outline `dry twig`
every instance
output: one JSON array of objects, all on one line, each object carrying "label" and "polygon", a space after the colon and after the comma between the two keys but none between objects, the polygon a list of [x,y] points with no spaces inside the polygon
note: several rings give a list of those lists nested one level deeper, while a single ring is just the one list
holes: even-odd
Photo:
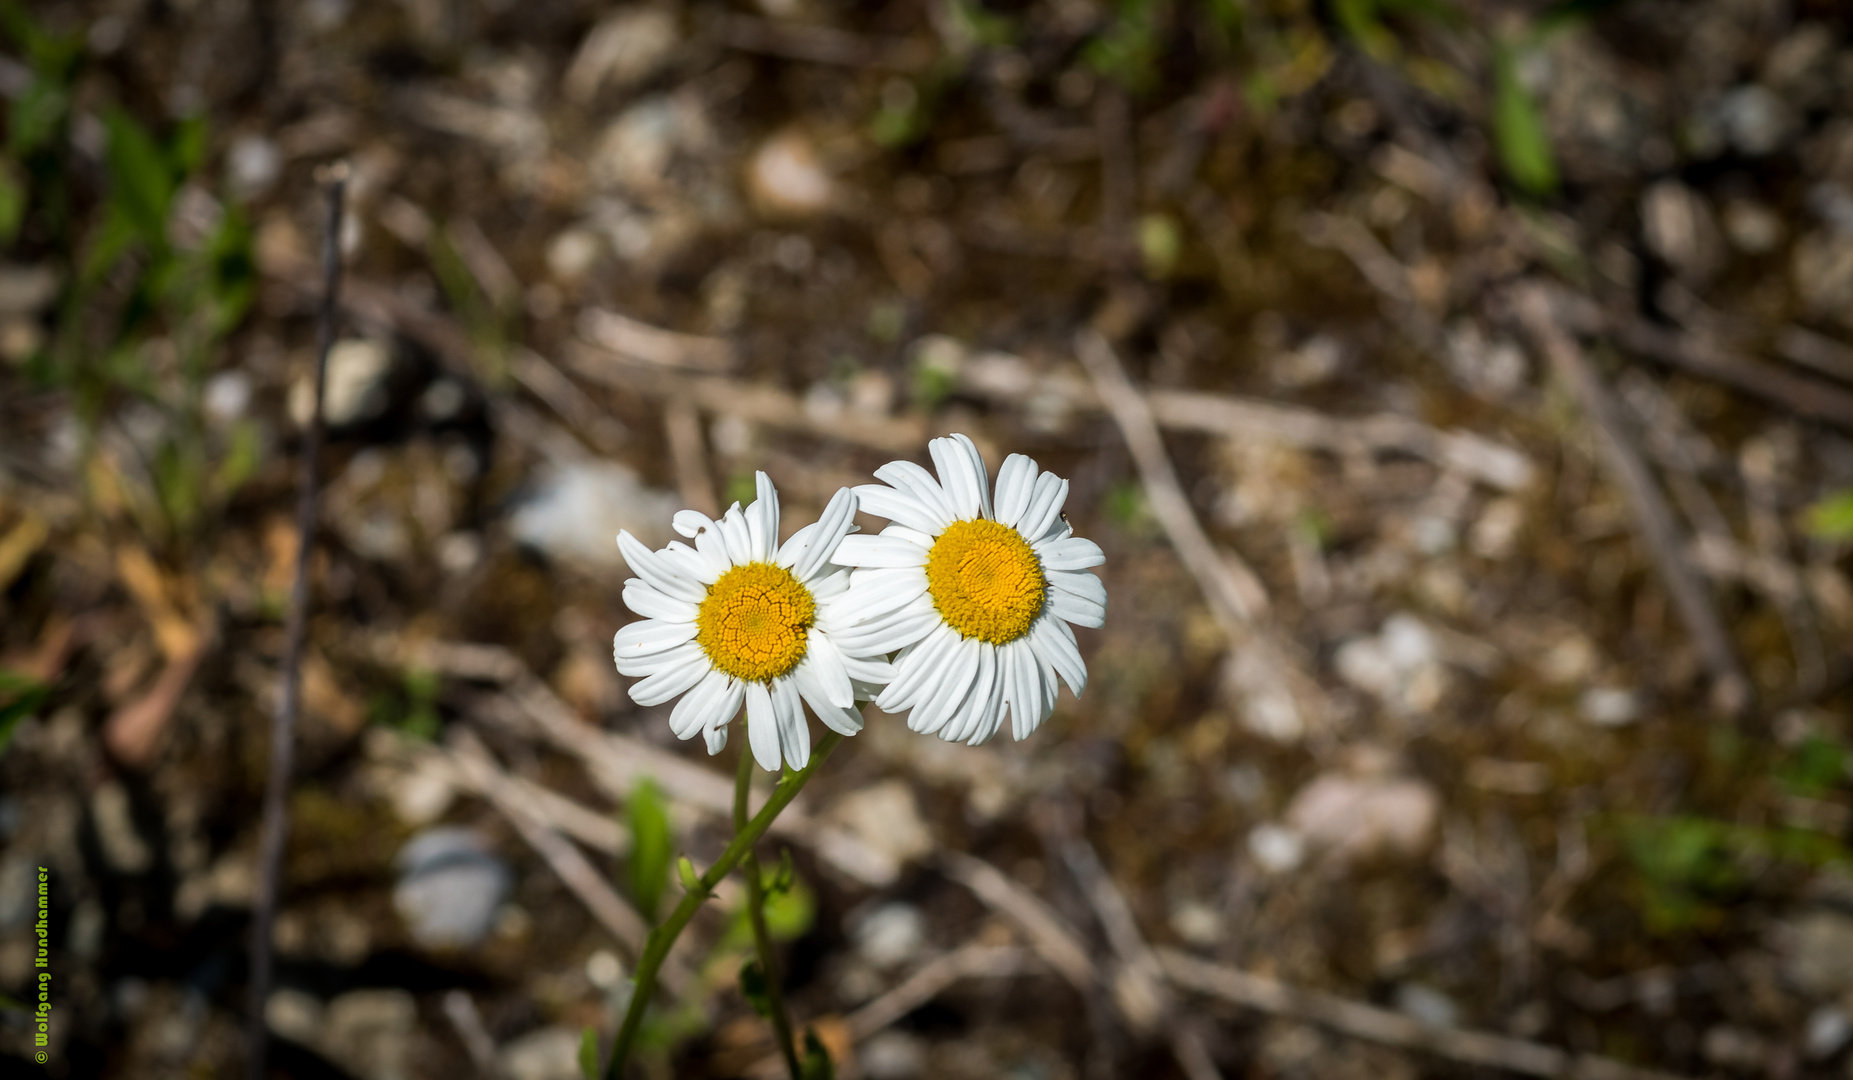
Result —
[{"label": "dry twig", "polygon": [[1494,1068],[1530,1076],[1587,1080],[1677,1080],[1675,1076],[1593,1055],[1580,1055],[1542,1044],[1492,1034],[1427,1025],[1399,1013],[1325,993],[1293,987],[1265,977],[1200,960],[1178,950],[1160,947],[1155,955],[1173,985],[1263,1013],[1314,1023],[1353,1037],[1413,1051],[1425,1051],[1466,1065]]},{"label": "dry twig", "polygon": [[1058,840],[1064,861],[1081,886],[1121,963],[1113,981],[1114,999],[1122,1014],[1147,1035],[1160,1026],[1165,1027],[1173,1055],[1189,1080],[1221,1080],[1221,1074],[1212,1061],[1197,1031],[1180,1015],[1165,983],[1163,969],[1139,929],[1126,897],[1106,871],[1092,845],[1077,831],[1068,830]]},{"label": "dry twig", "polygon": [[[641,956],[649,930],[640,915],[607,884],[604,878],[576,848],[540,818],[480,740],[467,730],[458,730],[453,734],[450,758],[466,781],[490,801],[594,916],[635,958]],[[680,995],[693,979],[688,969],[672,954],[662,967],[661,978],[671,991]]]},{"label": "dry twig", "polygon": [[1715,709],[1734,715],[1748,705],[1749,685],[1738,662],[1731,639],[1717,613],[1705,585],[1684,560],[1684,548],[1674,516],[1648,468],[1626,436],[1613,399],[1576,342],[1559,322],[1552,296],[1543,286],[1529,285],[1517,293],[1516,304],[1521,320],[1562,381],[1572,390],[1596,434],[1598,446],[1610,477],[1628,500],[1635,518],[1636,529],[1713,679],[1712,699]]},{"label": "dry twig", "polygon": [[1117,423],[1131,453],[1153,511],[1188,571],[1195,577],[1217,621],[1230,643],[1237,676],[1257,708],[1273,715],[1268,725],[1284,730],[1305,729],[1303,697],[1316,714],[1325,712],[1316,683],[1299,678],[1297,696],[1291,685],[1295,667],[1280,646],[1257,622],[1267,609],[1267,597],[1253,571],[1231,553],[1220,551],[1209,539],[1183,491],[1145,399],[1127,377],[1111,346],[1097,332],[1085,331],[1077,339],[1076,352],[1094,380],[1096,392]]},{"label": "dry twig", "polygon": [[737,417],[772,428],[904,454],[917,452],[926,435],[926,424],[918,417],[868,417],[844,411],[829,417],[813,417],[797,396],[777,387],[718,376],[693,376],[636,361],[625,355],[578,342],[568,343],[565,355],[568,366],[583,377],[614,389],[658,399],[683,397],[704,411]]},{"label": "dry twig", "polygon": [[342,163],[330,168],[324,182],[328,217],[323,250],[323,279],[311,420],[301,449],[297,527],[299,540],[287,624],[280,698],[271,729],[269,771],[265,796],[251,937],[247,1008],[247,1074],[250,1080],[265,1080],[268,1036],[266,1012],[271,972],[272,939],[289,818],[288,793],[293,775],[295,730],[301,695],[301,674],[309,599],[309,566],[316,518],[319,477],[317,462],[324,431],[324,394],[328,356],[334,343],[342,267],[339,241],[345,204],[347,167]]}]

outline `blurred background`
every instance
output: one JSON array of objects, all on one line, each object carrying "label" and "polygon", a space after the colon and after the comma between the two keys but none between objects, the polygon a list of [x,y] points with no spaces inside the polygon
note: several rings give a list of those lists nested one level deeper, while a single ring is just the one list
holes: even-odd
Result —
[{"label": "blurred background", "polygon": [[[350,166],[342,319],[332,355],[296,783],[268,1009],[274,1077],[572,1079],[583,1028],[613,1031],[641,917],[665,911],[664,851],[711,861],[725,844],[734,746],[712,760],[625,697],[608,642],[625,621],[617,529],[663,544],[675,508],[723,508],[769,471],[792,524],[935,433],[970,432],[993,465],[1020,451],[1071,478],[1068,518],[1107,551],[1108,626],[1078,634],[1092,681],[1027,742],[947,747],[873,711],[762,850],[790,849],[793,885],[772,911],[793,1007],[851,1077],[982,1077],[1853,1076],[1853,655],[1853,13],[1836,0],[805,0],[627,5],[578,0],[3,0],[0,13],[0,957],[0,1056],[32,1073],[38,866],[51,868],[52,1077],[239,1076],[259,812],[295,556],[296,463],[310,404],[325,209],[317,169]],[[768,1033],[737,988],[748,940],[731,891],[691,926],[679,985],[650,1023],[644,1076],[779,1076]]]}]

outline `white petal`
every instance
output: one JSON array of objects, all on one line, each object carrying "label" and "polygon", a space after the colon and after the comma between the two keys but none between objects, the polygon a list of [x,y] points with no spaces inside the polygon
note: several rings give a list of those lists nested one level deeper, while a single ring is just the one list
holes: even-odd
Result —
[{"label": "white petal", "polygon": [[[729,676],[722,698],[710,708],[708,728],[709,733],[718,728],[723,731],[722,746],[725,741],[724,730],[739,713],[744,702],[746,682]],[[709,745],[713,745],[712,738]]]},{"label": "white petal", "polygon": [[851,589],[840,601],[857,621],[869,621],[903,607],[927,592],[928,580],[923,568],[914,567],[857,570]]},{"label": "white petal", "polygon": [[614,634],[614,660],[619,663],[668,650],[695,638],[699,628],[692,622],[677,622],[655,619],[646,619],[627,624]]},{"label": "white petal", "polygon": [[838,565],[854,567],[891,567],[924,566],[927,558],[927,549],[914,542],[897,537],[853,535],[842,538],[831,559]]},{"label": "white petal", "polygon": [[813,522],[800,528],[792,534],[779,549],[773,561],[780,566],[791,569],[805,553],[818,531],[818,522]]},{"label": "white petal", "polygon": [[880,535],[884,537],[896,538],[913,543],[925,550],[930,551],[934,544],[936,536],[898,524],[892,524],[881,530]]},{"label": "white petal", "polygon": [[730,566],[724,560],[713,556],[712,550],[704,551],[689,546],[680,541],[672,541],[657,553],[660,561],[676,572],[693,578],[702,583],[703,587],[711,586]]},{"label": "white petal", "polygon": [[1060,520],[1060,514],[1068,489],[1068,482],[1052,473],[1045,472],[1039,476],[1028,508],[1015,527],[1031,543],[1038,541],[1051,525]]},{"label": "white petal", "polygon": [[1105,560],[1104,554],[1095,542],[1085,538],[1072,537],[1037,545],[1034,549],[1046,570],[1071,571],[1084,569],[1104,564]]},{"label": "white petal", "polygon": [[843,664],[843,658],[838,648],[825,632],[814,627],[808,633],[806,651],[798,669],[811,668],[828,704],[843,708],[851,706],[853,702],[848,673]]},{"label": "white petal", "polygon": [[672,519],[672,525],[676,532],[686,538],[694,539],[703,529],[713,528],[713,520],[706,515],[693,509],[684,509],[676,513]]},{"label": "white petal", "polygon": [[952,438],[968,458],[978,482],[980,512],[984,518],[991,518],[993,514],[992,495],[988,470],[982,454],[970,438],[962,434],[953,434]]},{"label": "white petal", "polygon": [[1013,737],[1019,741],[1026,738],[1039,726],[1044,715],[1041,698],[1042,685],[1034,654],[1021,638],[1002,647],[1001,657],[1009,670],[1009,687]]},{"label": "white petal", "polygon": [[1008,665],[1000,649],[997,655],[997,662],[995,680],[978,721],[965,741],[972,746],[982,745],[996,735],[1002,723],[1007,707]]},{"label": "white petal", "polygon": [[1072,633],[1064,621],[1054,618],[1040,618],[1032,625],[1027,641],[1039,660],[1060,675],[1078,699],[1087,683],[1087,669]]},{"label": "white petal", "polygon": [[838,599],[849,590],[852,572],[846,568],[831,566],[827,572],[818,574],[803,582],[820,604],[827,600]]},{"label": "white petal", "polygon": [[[895,678],[896,671],[893,665],[878,657],[858,657],[842,653],[841,660],[853,686],[857,684],[879,688],[883,687]],[[858,700],[870,700],[870,698],[858,696]]]},{"label": "white petal", "polygon": [[819,709],[812,703],[813,708],[822,723],[831,730],[847,736],[852,736],[863,730],[864,720],[859,710],[852,708],[837,708]]},{"label": "white petal", "polygon": [[969,693],[979,668],[982,642],[975,639],[960,639],[950,652],[939,661],[937,676],[922,689],[908,718],[909,730],[925,733],[937,733],[955,714],[959,705]]},{"label": "white petal", "polygon": [[1047,591],[1045,613],[1085,627],[1098,628],[1104,624],[1105,605],[1061,588],[1052,588]]},{"label": "white petal", "polygon": [[717,567],[723,573],[734,565],[727,551],[719,523],[710,520],[708,526],[700,530],[694,538],[695,546],[710,566]]},{"label": "white petal", "polygon": [[827,505],[822,516],[816,524],[817,533],[801,557],[797,560],[795,572],[800,581],[808,580],[825,570],[844,539],[857,511],[858,499],[848,488],[839,488]]},{"label": "white petal", "polygon": [[929,534],[943,528],[946,523],[940,521],[937,512],[909,492],[880,484],[856,486],[855,491],[862,511]]},{"label": "white petal", "polygon": [[944,490],[928,471],[914,461],[899,460],[884,465],[874,471],[874,475],[898,490],[914,496],[931,517],[934,527],[927,531],[936,533],[954,520],[952,504]]},{"label": "white petal", "polygon": [[717,523],[730,566],[738,566],[753,561],[753,543],[750,529],[739,504],[735,502]]},{"label": "white petal", "polygon": [[1098,577],[1085,571],[1060,571],[1052,570],[1045,573],[1046,579],[1051,586],[1097,604],[1104,610],[1107,604],[1107,593],[1103,581]]},{"label": "white petal", "polygon": [[1028,507],[1039,472],[1035,461],[1022,454],[1011,454],[1005,460],[999,471],[996,491],[995,520],[1014,528]]},{"label": "white petal", "polygon": [[634,574],[661,593],[697,604],[706,597],[707,589],[703,583],[689,575],[679,572],[626,531],[621,531],[617,540],[622,555]]},{"label": "white petal", "polygon": [[954,711],[952,718],[938,733],[945,741],[967,741],[977,731],[984,718],[987,706],[996,689],[997,665],[996,647],[987,642],[977,642],[978,663],[974,678],[965,697]]},{"label": "white petal", "polygon": [[912,652],[895,660],[896,676],[875,703],[885,711],[895,713],[913,704],[921,691],[932,681],[949,650],[961,639],[958,632],[949,626],[940,623]]},{"label": "white petal", "polygon": [[760,682],[748,682],[745,686],[744,698],[747,714],[747,730],[750,748],[756,761],[763,770],[777,774],[781,763],[779,728],[770,694],[765,684]]},{"label": "white petal", "polygon": [[803,769],[809,760],[811,746],[809,731],[799,694],[793,681],[787,677],[773,680],[771,687],[772,704],[779,724],[780,738],[786,763],[795,771]]},{"label": "white petal", "polygon": [[623,601],[631,611],[646,618],[666,620],[676,622],[694,622],[699,609],[698,604],[668,596],[658,591],[639,578],[627,579],[622,596]]},{"label": "white petal", "polygon": [[686,740],[710,725],[714,708],[725,699],[732,677],[718,670],[711,670],[675,705],[670,717],[671,729],[678,739]]},{"label": "white petal", "polygon": [[761,470],[755,474],[757,497],[746,513],[753,561],[771,561],[775,556],[777,548],[780,510],[777,493],[768,475]]},{"label": "white petal", "polygon": [[708,663],[705,653],[696,642],[688,641],[661,651],[641,655],[633,654],[613,657],[619,674],[629,677],[651,677],[669,669],[678,667],[691,659],[696,659],[704,664]]},{"label": "white petal", "polygon": [[974,470],[972,461],[953,437],[931,439],[928,448],[941,484],[956,519],[970,519],[978,517],[982,511],[981,489],[985,481],[980,469]]},{"label": "white petal", "polygon": [[729,728],[726,724],[705,729],[703,733],[708,753],[712,756],[719,753],[727,744]]},{"label": "white petal", "polygon": [[826,628],[841,650],[847,655],[868,656],[886,654],[919,642],[937,627],[943,626],[943,620],[925,595],[891,614],[851,627],[840,627],[833,623]]},{"label": "white petal", "polygon": [[678,657],[676,663],[632,685],[629,689],[630,696],[637,705],[648,707],[661,704],[692,687],[711,670],[708,660],[698,647],[692,645],[693,656]]}]

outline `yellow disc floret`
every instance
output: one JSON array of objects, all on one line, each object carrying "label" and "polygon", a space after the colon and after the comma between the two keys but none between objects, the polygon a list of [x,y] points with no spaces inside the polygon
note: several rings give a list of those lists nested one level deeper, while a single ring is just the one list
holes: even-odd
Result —
[{"label": "yellow disc floret", "polygon": [[716,668],[743,681],[764,681],[789,673],[805,656],[808,631],[815,619],[816,605],[811,593],[787,569],[763,561],[739,565],[721,575],[709,589],[707,598],[699,605],[696,621],[698,631],[696,639]]},{"label": "yellow disc floret", "polygon": [[926,566],[929,592],[941,617],[964,636],[1002,645],[1027,633],[1044,606],[1046,583],[1040,561],[1023,537],[1014,529],[994,521],[977,519],[954,522],[942,532],[930,549]]}]

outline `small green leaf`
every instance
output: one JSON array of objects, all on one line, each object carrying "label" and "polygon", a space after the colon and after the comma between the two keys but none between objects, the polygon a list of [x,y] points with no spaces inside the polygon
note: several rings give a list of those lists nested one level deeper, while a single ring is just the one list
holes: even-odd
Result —
[{"label": "small green leaf", "polygon": [[1139,221],[1138,240],[1143,266],[1148,277],[1158,280],[1169,278],[1175,271],[1182,249],[1183,237],[1177,221],[1168,214],[1152,213],[1143,216]]},{"label": "small green leaf", "polygon": [[583,1080],[600,1080],[599,1062],[599,1040],[596,1030],[590,1026],[583,1027],[578,1053],[578,1064]]},{"label": "small green leaf", "polygon": [[667,883],[671,848],[671,837],[666,805],[659,789],[653,781],[645,780],[634,789],[627,807],[628,824],[632,840],[629,864],[629,881],[633,899],[646,920],[654,922],[662,894]]},{"label": "small green leaf", "polygon": [[1853,539],[1853,489],[1826,498],[1816,503],[1808,510],[1805,527],[1810,536],[1820,540],[1831,541]]},{"label": "small green leaf", "polygon": [[772,1005],[764,971],[757,959],[749,957],[742,965],[739,974],[740,990],[757,1015],[768,1020],[772,1018]]},{"label": "small green leaf", "polygon": [[800,1069],[801,1080],[834,1080],[834,1068],[830,1056],[813,1028],[805,1031],[803,1058]]},{"label": "small green leaf", "polygon": [[0,753],[4,753],[19,723],[26,717],[35,714],[50,692],[50,686],[38,680],[6,669],[0,669],[0,710]]},{"label": "small green leaf", "polygon": [[106,159],[110,185],[110,204],[136,231],[143,242],[156,247],[164,246],[167,215],[177,185],[175,176],[166,155],[149,132],[124,110],[116,109],[107,116],[105,122],[108,135]]},{"label": "small green leaf", "polygon": [[1550,195],[1558,186],[1558,174],[1543,118],[1519,79],[1517,71],[1518,57],[1510,47],[1502,45],[1494,49],[1494,133],[1502,164],[1513,181],[1528,193],[1538,196]]},{"label": "small green leaf", "polygon": [[30,193],[18,169],[11,161],[0,159],[0,245],[9,245],[15,240],[23,221]]},{"label": "small green leaf", "polygon": [[816,914],[816,900],[811,890],[800,881],[794,879],[778,892],[765,896],[764,914],[769,934],[776,941],[792,941],[809,932],[814,923]]},{"label": "small green leaf", "polygon": [[696,873],[693,863],[685,856],[681,856],[677,862],[677,868],[680,881],[685,891],[689,893],[696,893],[702,891],[700,876]]},{"label": "small green leaf", "polygon": [[795,879],[795,872],[789,847],[782,847],[779,865],[773,873],[762,880],[762,887],[767,896],[781,895],[789,891]]}]

